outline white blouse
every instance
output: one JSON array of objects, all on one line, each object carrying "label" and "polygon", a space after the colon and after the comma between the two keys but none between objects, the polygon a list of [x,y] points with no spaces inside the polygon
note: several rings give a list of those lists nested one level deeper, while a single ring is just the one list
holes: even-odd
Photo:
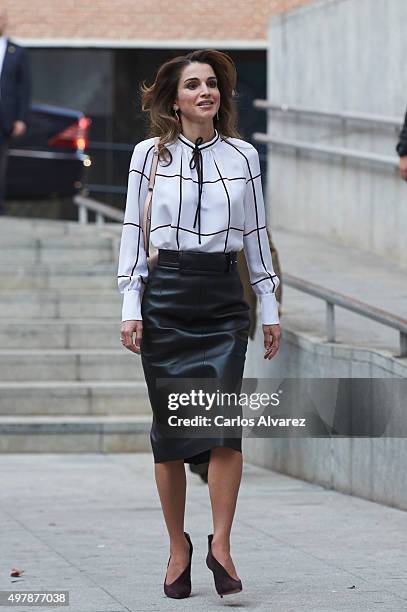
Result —
[{"label": "white blouse", "polygon": [[[158,162],[152,201],[150,241],[154,247],[164,249],[221,252],[239,251],[244,248],[251,284],[260,301],[262,324],[274,324],[279,322],[275,292],[280,282],[274,271],[266,228],[266,222],[258,152],[251,144],[241,139],[221,136],[216,130],[212,140],[202,143],[202,138],[198,138],[194,144],[181,133],[175,142],[166,145],[172,156],[171,164],[164,160]],[[143,208],[147,192],[154,147],[154,137],[140,142],[135,146],[130,165],[127,196],[120,248],[118,270],[118,287],[123,296],[122,320],[141,320],[141,301],[148,273],[142,226],[143,222]]]}]

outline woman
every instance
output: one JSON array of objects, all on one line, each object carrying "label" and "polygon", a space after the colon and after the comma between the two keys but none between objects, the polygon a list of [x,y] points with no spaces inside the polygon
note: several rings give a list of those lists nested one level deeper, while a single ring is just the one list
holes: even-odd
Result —
[{"label": "woman", "polygon": [[[279,350],[280,332],[275,292],[279,283],[273,269],[266,229],[258,153],[254,147],[240,138],[235,126],[237,113],[235,105],[236,69],[229,55],[213,50],[200,50],[168,61],[159,68],[153,86],[142,85],[142,107],[150,116],[150,138],[137,144],[131,160],[126,207],[119,258],[118,284],[123,297],[121,337],[124,346],[141,356],[153,413],[153,422],[150,437],[154,457],[156,481],[170,542],[170,554],[164,586],[166,596],[177,598],[189,597],[191,591],[190,572],[193,547],[188,533],[184,532],[186,485],[185,463],[209,463],[208,478],[214,530],[208,537],[207,565],[213,573],[216,590],[222,596],[243,589],[230,554],[230,535],[242,473],[241,436],[227,437],[221,430],[213,437],[168,437],[162,427],[168,407],[155,383],[158,378],[210,378],[240,381],[243,374],[250,320],[236,264],[236,253],[244,248],[249,268],[251,283],[261,302],[265,357],[270,360]],[[142,222],[155,136],[159,136],[159,159],[153,193],[151,224],[151,242],[158,250],[158,263],[149,275],[143,240]]]}]

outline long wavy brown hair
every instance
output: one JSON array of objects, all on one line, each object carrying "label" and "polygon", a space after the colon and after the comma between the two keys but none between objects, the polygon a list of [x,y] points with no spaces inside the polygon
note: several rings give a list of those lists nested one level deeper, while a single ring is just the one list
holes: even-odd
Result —
[{"label": "long wavy brown hair", "polygon": [[210,65],[216,75],[220,94],[220,106],[218,111],[219,119],[214,116],[214,125],[221,136],[243,138],[237,129],[237,111],[235,99],[239,96],[236,91],[237,72],[234,62],[228,54],[212,49],[194,50],[188,54],[170,59],[159,67],[153,84],[149,87],[144,80],[140,86],[141,98],[141,107],[143,112],[149,113],[149,138],[159,136],[158,150],[160,158],[169,159],[168,165],[172,162],[172,155],[165,145],[173,142],[177,139],[182,127],[173,110],[173,105],[177,96],[178,85],[183,68],[193,62],[202,62]]}]

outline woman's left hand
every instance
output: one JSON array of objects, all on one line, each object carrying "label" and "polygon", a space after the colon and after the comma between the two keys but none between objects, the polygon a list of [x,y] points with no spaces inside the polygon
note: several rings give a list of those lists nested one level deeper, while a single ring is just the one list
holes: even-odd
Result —
[{"label": "woman's left hand", "polygon": [[275,324],[271,325],[262,325],[263,329],[264,339],[264,347],[266,351],[263,358],[271,360],[276,354],[279,348],[280,342],[281,332],[279,324]]}]

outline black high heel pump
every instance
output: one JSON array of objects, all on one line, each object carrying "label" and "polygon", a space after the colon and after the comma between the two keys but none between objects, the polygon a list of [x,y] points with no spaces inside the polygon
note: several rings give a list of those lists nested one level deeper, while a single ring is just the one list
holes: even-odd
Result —
[{"label": "black high heel pump", "polygon": [[211,548],[213,533],[208,536],[208,553],[206,559],[206,565],[213,573],[216,590],[220,597],[242,591],[242,584],[240,579],[238,580],[234,579],[226,570],[215,558],[212,553]]},{"label": "black high heel pump", "polygon": [[[190,558],[187,567],[171,584],[167,585],[164,578],[164,591],[166,596],[168,597],[180,599],[189,597],[191,592],[191,563],[192,559],[193,547],[189,534],[185,531],[184,534],[189,544],[190,548]],[[171,555],[168,561],[167,570],[169,565],[171,557]]]}]

